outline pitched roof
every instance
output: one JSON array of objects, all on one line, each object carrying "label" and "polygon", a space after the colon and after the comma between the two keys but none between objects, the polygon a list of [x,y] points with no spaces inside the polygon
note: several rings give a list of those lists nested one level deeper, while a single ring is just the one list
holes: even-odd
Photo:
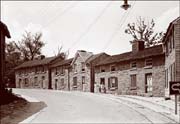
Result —
[{"label": "pitched roof", "polygon": [[84,50],[78,50],[76,53],[74,58],[71,64],[73,64],[76,60],[78,56],[80,56],[84,62],[88,59],[90,58],[88,57],[90,57],[94,54],[92,52],[88,52]]},{"label": "pitched roof", "polygon": [[162,42],[166,43],[166,40],[169,34],[172,29],[174,24],[180,21],[180,16],[178,17],[169,24],[168,28],[164,37],[162,41]]},{"label": "pitched roof", "polygon": [[90,57],[86,60],[86,63],[90,63],[91,62],[100,56],[104,54],[107,54],[103,52],[101,53],[95,54]]},{"label": "pitched roof", "polygon": [[64,65],[70,65],[73,59],[74,58],[69,58],[71,59],[68,59],[56,62],[55,64],[51,65],[52,69],[54,67],[56,67]]},{"label": "pitched roof", "polygon": [[128,52],[120,54],[110,56],[105,59],[103,60],[105,61],[100,61],[100,62],[96,64],[96,66],[101,65],[109,64],[113,63],[117,63],[123,61],[129,61],[135,59],[141,59],[147,57],[153,56],[162,55],[164,54],[163,50],[162,45],[157,45],[159,46],[149,47],[151,48],[146,48],[143,50],[135,53],[131,52]]},{"label": "pitched roof", "polygon": [[6,36],[9,38],[11,38],[10,33],[7,27],[4,23],[0,21],[0,28],[1,30],[4,34]]},{"label": "pitched roof", "polygon": [[37,66],[50,64],[49,63],[57,57],[54,57],[56,56],[52,57],[45,58],[41,60],[33,60],[25,62],[15,68],[15,69],[19,69],[24,68]]}]

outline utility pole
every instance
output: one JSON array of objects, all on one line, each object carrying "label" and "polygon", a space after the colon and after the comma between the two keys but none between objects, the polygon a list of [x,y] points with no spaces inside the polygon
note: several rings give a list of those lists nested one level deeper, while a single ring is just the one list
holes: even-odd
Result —
[{"label": "utility pole", "polygon": [[124,4],[120,7],[126,10],[132,6],[128,4],[128,0],[124,0]]},{"label": "utility pole", "polygon": [[4,76],[5,70],[5,37],[10,38],[11,38],[9,31],[6,25],[0,21],[0,40],[1,38],[0,43],[0,91],[3,91],[5,88]]}]

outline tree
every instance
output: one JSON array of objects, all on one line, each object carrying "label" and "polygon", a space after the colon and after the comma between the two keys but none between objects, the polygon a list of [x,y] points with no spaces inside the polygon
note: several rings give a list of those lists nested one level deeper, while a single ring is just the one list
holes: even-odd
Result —
[{"label": "tree", "polygon": [[[144,18],[140,17],[138,18],[136,23],[130,23],[127,25],[127,29],[125,29],[125,33],[130,34],[133,38],[133,40],[140,40],[145,42],[145,46],[148,47],[160,44],[161,42],[162,44],[162,38],[164,37],[164,33],[163,32],[157,33],[154,32],[155,23],[153,19],[152,18],[151,22],[145,20]],[[130,42],[132,42],[131,40]]]},{"label": "tree", "polygon": [[42,33],[39,33],[31,34],[31,32],[25,32],[25,34],[23,36],[22,40],[17,42],[18,43],[14,42],[14,43],[16,47],[21,53],[21,57],[22,57],[24,61],[32,60],[36,57],[40,55],[41,55],[41,51],[42,47],[46,44],[41,40],[42,36]]},{"label": "tree", "polygon": [[22,63],[24,61],[21,58],[21,54],[17,49],[14,43],[12,42],[8,42],[10,43],[6,43],[5,55],[6,55],[5,71],[5,83],[7,83],[12,87],[16,86],[15,85],[14,83],[15,81],[15,75],[14,68],[18,65]]},{"label": "tree", "polygon": [[67,59],[69,55],[69,51],[63,52],[62,49],[63,51],[63,46],[61,44],[60,48],[58,45],[58,47],[57,55],[55,51],[54,54],[56,56],[61,56],[65,59]]}]

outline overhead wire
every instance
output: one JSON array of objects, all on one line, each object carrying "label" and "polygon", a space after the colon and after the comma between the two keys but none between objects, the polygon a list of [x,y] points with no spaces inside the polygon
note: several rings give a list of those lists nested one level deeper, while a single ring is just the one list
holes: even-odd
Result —
[{"label": "overhead wire", "polygon": [[76,46],[78,42],[79,43],[83,37],[87,34],[94,25],[101,17],[105,12],[107,8],[111,5],[112,1],[110,1],[104,8],[100,13],[101,14],[97,14],[99,15],[91,22],[93,23],[90,23],[88,27],[86,29],[77,39],[77,41],[76,39],[68,49],[68,51],[74,47],[75,49],[75,44]]},{"label": "overhead wire", "polygon": [[112,34],[106,43],[103,48],[103,51],[105,51],[109,46],[112,41],[112,40],[114,37],[118,32],[121,28],[125,22],[129,15],[132,10],[133,9],[136,2],[136,0],[135,0],[133,4],[131,9],[126,13],[127,12],[124,12],[123,17],[121,19],[119,25],[118,23],[119,26],[118,27],[114,32],[113,34],[112,32]]},{"label": "overhead wire", "polygon": [[[70,10],[75,7],[76,4],[78,4],[78,2],[72,2],[74,3],[68,6],[68,7],[64,9],[65,10],[60,13],[54,14],[56,15],[52,17],[51,20],[46,23],[40,30],[44,29],[45,28],[51,24],[52,24],[52,22],[56,21],[58,19],[68,12]],[[60,7],[57,11],[61,9]]]}]

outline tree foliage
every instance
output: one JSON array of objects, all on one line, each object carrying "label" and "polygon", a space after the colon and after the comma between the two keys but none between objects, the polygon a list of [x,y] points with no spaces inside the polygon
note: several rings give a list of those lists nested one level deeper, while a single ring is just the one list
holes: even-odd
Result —
[{"label": "tree foliage", "polygon": [[21,52],[21,57],[22,57],[24,61],[32,60],[36,57],[40,55],[41,55],[41,51],[42,47],[46,44],[41,40],[42,36],[42,33],[39,33],[31,34],[31,32],[25,32],[25,34],[24,34],[22,39],[16,43],[17,42],[14,42],[15,46],[16,46],[17,50]]},{"label": "tree foliage", "polygon": [[155,23],[153,19],[150,21],[146,21],[144,18],[140,17],[138,18],[136,23],[130,23],[127,25],[127,29],[125,29],[125,33],[130,34],[133,38],[133,40],[141,40],[145,42],[145,46],[148,47],[160,44],[162,41],[162,37],[163,39],[164,34],[163,32],[157,33],[154,32]]}]

